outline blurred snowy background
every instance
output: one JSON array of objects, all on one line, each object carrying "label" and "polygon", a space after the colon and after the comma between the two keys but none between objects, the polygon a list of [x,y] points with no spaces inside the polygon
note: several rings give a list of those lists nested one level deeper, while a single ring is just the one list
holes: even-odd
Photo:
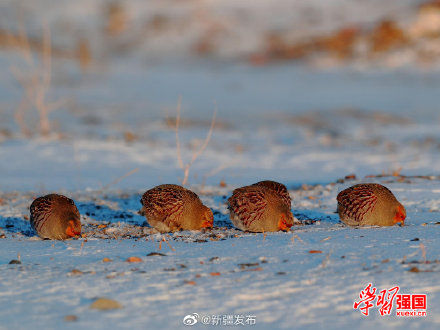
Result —
[{"label": "blurred snowy background", "polygon": [[[438,282],[440,213],[439,191],[440,153],[440,1],[390,0],[36,0],[0,0],[0,329],[115,328],[183,328],[183,316],[197,312],[201,315],[252,314],[258,319],[254,328],[353,329],[389,328],[438,328],[440,293]],[[286,184],[293,199],[292,211],[305,225],[293,227],[291,233],[249,234],[232,228],[224,201],[235,187],[264,179],[278,180]],[[214,230],[205,232],[186,232],[169,235],[155,234],[138,213],[140,193],[156,184],[186,182],[214,212]],[[408,216],[404,227],[358,229],[341,226],[335,213],[337,192],[360,181],[379,182],[388,186],[406,207]],[[29,206],[33,198],[55,190],[74,198],[80,211],[84,237],[64,242],[40,241],[29,228]],[[379,290],[399,285],[402,293],[428,294],[427,318],[382,317],[375,309],[368,319],[352,308],[354,300],[370,281]],[[105,314],[89,308],[98,296],[114,299],[118,308]],[[8,264],[13,259],[20,259],[21,264]],[[130,256],[141,262],[126,262]]]},{"label": "blurred snowy background", "polygon": [[189,182],[194,184],[247,183],[257,177],[271,177],[288,183],[327,182],[351,173],[361,176],[380,173],[432,174],[439,170],[439,108],[440,2],[356,0],[304,1],[223,0],[219,1],[187,0],[113,1],[100,0],[56,1],[4,1],[0,3],[0,171],[0,190],[97,189],[130,172],[116,187],[138,189],[166,181],[177,182],[183,179],[176,152],[175,125],[179,97],[182,110],[179,131],[184,162],[188,162],[205,140],[215,108],[217,113],[212,137],[206,150],[191,167]]}]

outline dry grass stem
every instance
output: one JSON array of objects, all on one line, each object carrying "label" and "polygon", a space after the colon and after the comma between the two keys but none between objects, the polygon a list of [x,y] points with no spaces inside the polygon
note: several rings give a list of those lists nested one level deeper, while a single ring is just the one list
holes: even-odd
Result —
[{"label": "dry grass stem", "polygon": [[136,168],[126,173],[120,177],[114,180],[108,184],[103,187],[100,191],[102,191],[106,190],[113,185],[115,185],[122,181],[122,180],[135,173],[140,169],[138,168]]},{"label": "dry grass stem", "polygon": [[184,163],[182,158],[181,147],[179,136],[179,130],[181,114],[181,98],[179,98],[177,108],[177,112],[175,130],[176,139],[177,157],[179,167],[183,170],[184,176],[182,181],[182,185],[186,185],[188,182],[189,172],[191,167],[197,159],[205,150],[211,138],[214,129],[216,117],[217,109],[215,110],[211,121],[210,128],[202,145],[198,149],[193,152],[191,160],[187,163]]},{"label": "dry grass stem", "polygon": [[420,248],[422,253],[422,257],[425,264],[426,262],[426,249],[423,243],[420,243]]},{"label": "dry grass stem", "polygon": [[65,99],[52,102],[48,101],[48,95],[51,87],[52,77],[52,57],[51,34],[50,30],[47,24],[43,24],[43,38],[41,50],[41,61],[36,61],[33,56],[31,46],[23,23],[20,23],[18,36],[8,36],[12,41],[18,45],[19,52],[25,63],[20,68],[16,66],[11,66],[11,72],[22,87],[23,91],[23,96],[15,112],[14,117],[23,135],[29,137],[32,133],[26,123],[26,113],[33,108],[37,110],[39,118],[39,131],[40,135],[45,137],[49,136],[52,130],[49,114],[54,110],[58,109],[66,103]]},{"label": "dry grass stem", "polygon": [[170,244],[168,240],[164,237],[163,236],[163,241],[166,242],[169,247],[171,251],[175,251],[175,250]]}]

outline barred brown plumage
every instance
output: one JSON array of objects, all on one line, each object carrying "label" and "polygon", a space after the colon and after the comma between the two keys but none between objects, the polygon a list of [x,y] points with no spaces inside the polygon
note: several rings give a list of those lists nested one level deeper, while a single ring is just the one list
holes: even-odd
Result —
[{"label": "barred brown plumage", "polygon": [[32,227],[41,238],[62,240],[77,236],[81,234],[81,224],[79,212],[73,200],[62,195],[54,194],[50,194],[38,198],[34,200],[30,207],[30,222]]},{"label": "barred brown plumage", "polygon": [[266,180],[265,181],[261,181],[254,184],[252,185],[255,186],[259,186],[266,187],[276,192],[290,210],[291,206],[291,198],[289,193],[285,185],[282,184],[274,181]]},{"label": "barred brown plumage", "polygon": [[291,210],[291,199],[286,187],[280,183],[266,180],[252,185],[235,189],[232,195],[228,200],[228,207],[230,211],[231,220],[236,227],[244,231],[261,232],[285,230],[289,230],[294,223],[294,219]]},{"label": "barred brown plumage", "polygon": [[211,228],[213,225],[213,214],[211,210],[203,204],[197,194],[181,186],[170,184],[163,184],[155,187],[145,192],[140,201],[142,205],[142,211],[150,225],[161,232],[169,232],[181,230],[199,230],[203,228]]},{"label": "barred brown plumage", "polygon": [[355,226],[375,225],[384,226],[391,226],[400,222],[403,226],[406,216],[406,212],[403,205],[399,203],[391,191],[383,185],[371,183],[354,185],[340,192],[337,197],[338,207],[338,211],[341,221],[348,225]]}]

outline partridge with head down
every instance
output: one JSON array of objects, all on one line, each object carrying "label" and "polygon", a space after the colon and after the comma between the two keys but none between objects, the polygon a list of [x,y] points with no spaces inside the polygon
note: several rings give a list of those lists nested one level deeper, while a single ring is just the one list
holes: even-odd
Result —
[{"label": "partridge with head down", "polygon": [[30,207],[30,222],[32,227],[41,238],[62,240],[78,236],[81,234],[81,225],[79,212],[73,200],[62,195],[54,194],[50,194],[38,198],[34,200]]},{"label": "partridge with head down", "polygon": [[239,188],[234,190],[232,195],[228,200],[228,207],[230,211],[231,220],[236,227],[244,231],[259,232],[270,232],[282,230],[287,231],[294,223],[294,219],[291,210],[291,199],[286,187],[278,182],[268,181],[262,181],[252,185]]},{"label": "partridge with head down", "polygon": [[366,226],[370,225],[387,226],[392,226],[398,223],[404,224],[406,216],[406,211],[403,205],[398,201],[390,190],[384,186],[379,184],[368,183],[355,185],[340,192],[337,197],[338,207],[338,211],[341,221],[350,226]]},{"label": "partridge with head down", "polygon": [[160,232],[172,232],[182,230],[199,230],[203,228],[212,228],[213,224],[213,214],[211,210],[203,204],[197,194],[181,186],[169,184],[163,184],[155,187],[145,192],[140,201],[143,207],[141,211],[146,217],[149,224]]}]

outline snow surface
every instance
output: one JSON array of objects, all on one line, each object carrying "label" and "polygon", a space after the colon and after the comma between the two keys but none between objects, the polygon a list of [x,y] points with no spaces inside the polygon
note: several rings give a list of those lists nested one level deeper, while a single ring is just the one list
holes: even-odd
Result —
[{"label": "snow surface", "polygon": [[[180,78],[167,66],[158,66],[150,77],[127,69],[128,80],[117,81],[123,76],[123,65],[117,65],[108,75],[69,89],[76,97],[76,109],[63,108],[53,114],[57,135],[50,139],[25,139],[18,134],[12,119],[13,104],[19,101],[20,94],[12,88],[2,90],[5,95],[2,128],[10,132],[1,136],[0,147],[0,244],[0,329],[45,328],[183,328],[182,317],[193,312],[202,315],[248,314],[257,316],[256,328],[343,328],[397,327],[436,328],[440,322],[438,308],[440,300],[438,283],[440,187],[439,183],[438,74],[414,71],[366,72],[321,72],[289,65],[261,68],[238,66],[237,73],[209,75],[205,66],[183,69]],[[208,147],[190,169],[189,184],[215,212],[215,230],[202,233],[181,233],[163,236],[152,233],[138,213],[140,193],[159,183],[178,183],[184,174],[178,167],[174,127],[166,121],[174,116],[177,99],[188,77],[195,88],[184,89],[181,135],[183,161],[188,161],[206,135],[214,105],[209,93],[214,93],[218,109],[217,126]],[[224,202],[233,189],[262,179],[275,179],[287,184],[294,199],[293,212],[306,225],[294,227],[292,233],[246,234],[231,228]],[[408,211],[407,227],[351,229],[338,223],[335,196],[342,188],[359,181],[331,184],[336,180],[354,172],[361,181],[366,175],[399,174],[407,175],[376,178],[395,192]],[[74,198],[82,215],[86,238],[62,242],[41,241],[33,236],[28,221],[28,208],[33,198],[54,190]],[[367,319],[351,306],[370,281],[380,290],[399,284],[402,293],[426,293],[428,297],[428,317],[414,319],[380,316],[375,308]],[[123,309],[105,312],[88,309],[96,297],[109,297],[123,305]],[[153,88],[155,79],[163,79],[163,94]],[[141,257],[143,262],[134,264],[124,261],[131,256]],[[69,88],[59,85],[54,94],[65,95]],[[8,265],[20,253],[22,265]],[[66,315],[77,315],[77,322],[63,321]],[[126,131],[135,134],[134,141],[123,138]],[[166,253],[162,256],[146,257],[152,251]],[[415,265],[421,272],[408,272]],[[165,236],[173,250],[161,240]],[[108,264],[101,261],[104,257],[112,259]],[[420,242],[426,250],[426,264]],[[4,77],[1,85],[11,86]],[[218,187],[222,179],[227,187]],[[310,254],[312,249],[323,253]],[[257,264],[250,267],[238,264]]]},{"label": "snow surface", "polygon": [[[0,318],[4,329],[46,328],[184,328],[182,321],[185,315],[195,313],[202,315],[255,315],[258,323],[252,328],[306,328],[351,328],[355,323],[361,330],[373,327],[388,328],[410,327],[429,329],[437,327],[439,322],[438,305],[440,290],[437,279],[440,268],[438,239],[440,228],[439,178],[386,177],[368,180],[387,184],[407,208],[408,215],[405,227],[351,229],[338,222],[335,197],[341,189],[355,183],[352,179],[343,183],[289,188],[293,201],[293,212],[305,225],[293,227],[291,233],[248,234],[232,228],[224,206],[225,198],[232,188],[206,187],[201,197],[214,211],[214,230],[204,232],[184,232],[166,235],[155,234],[143,225],[144,219],[137,214],[140,194],[110,193],[100,197],[95,193],[74,193],[85,227],[86,238],[62,242],[38,240],[30,233],[28,222],[24,220],[32,194],[2,194],[0,226],[6,237],[1,239],[0,262],[1,275],[0,290]],[[394,315],[381,316],[374,307],[367,318],[352,307],[360,292],[370,282],[380,290],[398,285],[402,293],[427,293],[427,318],[398,318]],[[88,309],[96,297],[112,298],[123,305],[123,309],[105,312]],[[70,323],[63,321],[66,315],[77,315],[78,321]],[[22,264],[9,266],[9,260],[17,258],[19,252]],[[129,263],[124,260],[133,256],[142,258],[141,263]],[[146,256],[152,252],[160,252],[166,256]],[[409,272],[415,265],[421,272]],[[323,253],[310,254],[309,250],[319,250]],[[102,262],[103,258],[111,258],[112,262]],[[424,258],[421,243],[427,253]],[[100,223],[108,227],[97,228]],[[164,236],[169,243],[161,241]]]},{"label": "snow surface", "polygon": [[[67,99],[66,105],[50,114],[54,134],[47,139],[37,136],[37,112],[31,112],[27,121],[34,135],[29,139],[20,134],[13,116],[23,94],[9,67],[24,63],[11,49],[0,51],[0,329],[125,328],[129,329],[186,328],[182,322],[184,315],[256,315],[256,329],[307,329],[398,328],[405,327],[431,329],[440,327],[440,287],[438,283],[440,240],[440,188],[439,71],[413,66],[395,69],[367,67],[339,67],[325,70],[305,65],[287,63],[257,67],[225,59],[257,48],[263,31],[298,26],[298,36],[335,29],[355,21],[365,25],[389,15],[405,20],[420,1],[250,1],[149,1],[150,6],[143,6],[144,1],[126,1],[127,9],[138,28],[158,13],[181,17],[179,29],[147,38],[131,54],[113,53],[111,41],[103,37],[103,8],[108,1],[42,1],[24,1],[26,22],[31,37],[39,37],[42,17],[51,25],[54,46],[71,45],[81,36],[89,36],[96,62],[83,73],[71,60],[53,58],[52,87],[47,96],[48,100]],[[183,160],[187,163],[205,138],[215,108],[218,119],[209,145],[190,168],[189,185],[214,212],[214,230],[163,235],[155,233],[138,213],[140,196],[145,190],[162,183],[179,183],[184,174],[178,165],[174,124],[179,96],[182,100],[182,120],[179,132]],[[302,224],[288,233],[249,234],[233,229],[225,203],[234,188],[264,179],[275,179],[286,184],[293,199],[292,211]],[[340,224],[336,212],[336,194],[347,186],[364,181],[379,182],[389,187],[408,210],[405,227],[355,229]],[[51,192],[63,193],[75,199],[82,216],[84,238],[62,242],[38,240],[29,225],[29,205],[35,197]],[[361,290],[370,282],[380,290],[399,285],[402,293],[428,294],[427,318],[400,318],[380,315],[375,307],[367,318],[352,307]],[[235,37],[218,42],[226,56],[221,59],[196,59],[185,53],[207,27],[198,25],[206,13],[214,14],[211,23],[230,16]],[[15,26],[15,1],[1,1],[0,29]],[[105,312],[88,308],[97,296],[117,300],[124,308]],[[178,58],[159,58],[171,48]],[[126,263],[127,257],[141,257],[141,263]],[[305,12],[322,18],[317,25]],[[78,321],[65,321],[67,315],[76,315]],[[22,264],[8,264],[19,256]],[[129,37],[121,37],[121,43],[133,41]],[[153,251],[166,256],[146,256]],[[356,180],[342,179],[356,173]],[[72,26],[81,28],[72,35]],[[206,11],[196,9],[203,3]]]}]

